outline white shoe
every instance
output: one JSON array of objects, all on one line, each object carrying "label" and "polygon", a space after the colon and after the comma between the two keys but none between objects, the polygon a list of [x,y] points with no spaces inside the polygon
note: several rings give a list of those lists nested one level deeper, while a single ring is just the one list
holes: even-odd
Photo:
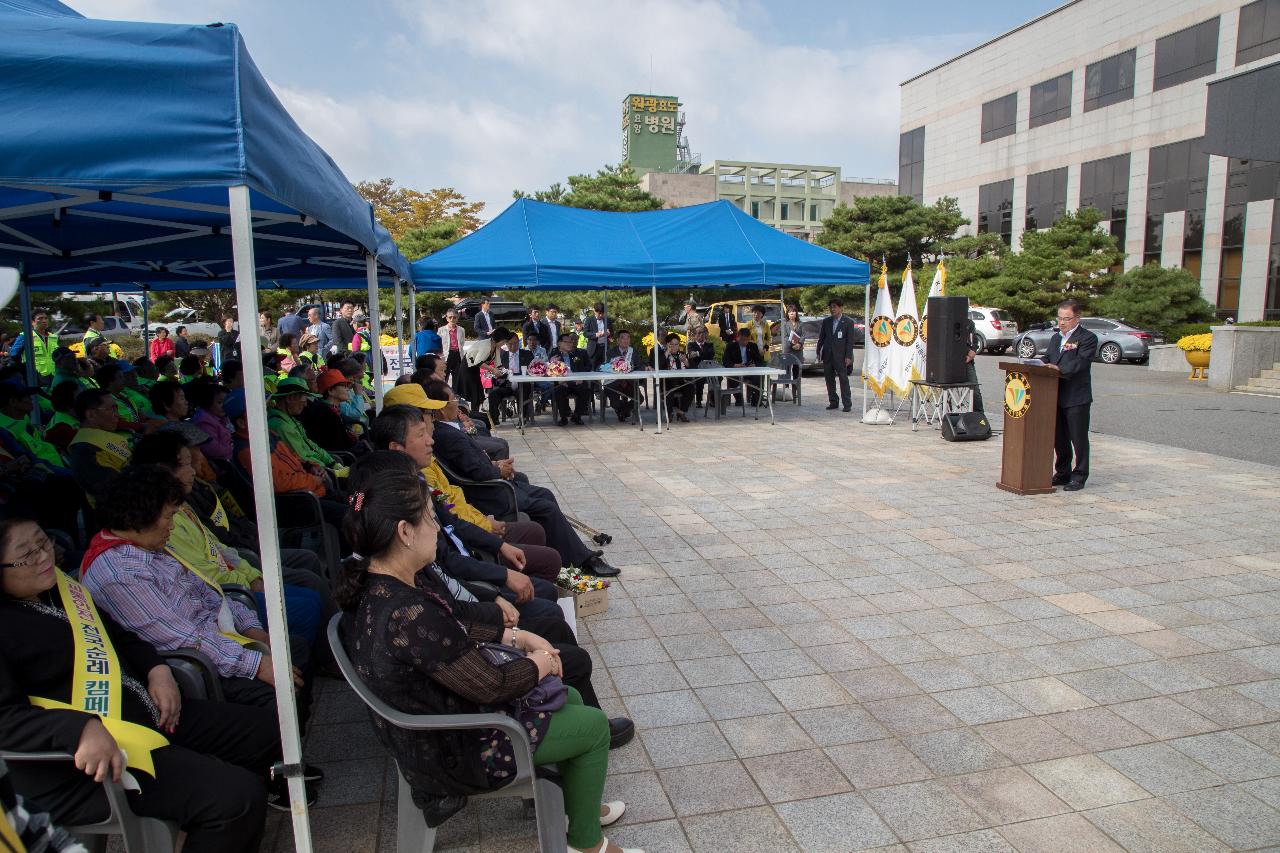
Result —
[{"label": "white shoe", "polygon": [[[618,848],[624,853],[644,853],[644,850],[636,848]],[[608,838],[602,838],[601,850],[607,850],[609,846]],[[584,853],[584,851],[571,847],[567,847],[568,853]]]},{"label": "white shoe", "polygon": [[616,822],[623,816],[626,807],[624,802],[620,801],[612,801],[604,804],[607,811],[600,819],[600,826],[605,827],[610,826]]}]

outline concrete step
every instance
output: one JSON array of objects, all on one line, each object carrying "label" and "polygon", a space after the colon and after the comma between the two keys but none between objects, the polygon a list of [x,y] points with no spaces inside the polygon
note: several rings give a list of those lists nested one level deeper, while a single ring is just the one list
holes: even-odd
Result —
[{"label": "concrete step", "polygon": [[1252,387],[1256,387],[1266,389],[1275,389],[1280,390],[1280,378],[1272,378],[1256,377],[1249,380],[1246,384]]},{"label": "concrete step", "polygon": [[1280,364],[1276,368],[1268,369],[1261,370],[1261,378],[1275,379],[1280,378]]},{"label": "concrete step", "polygon": [[1248,385],[1238,386],[1234,389],[1237,392],[1241,392],[1265,396],[1280,398],[1280,389],[1272,388],[1266,388]]}]

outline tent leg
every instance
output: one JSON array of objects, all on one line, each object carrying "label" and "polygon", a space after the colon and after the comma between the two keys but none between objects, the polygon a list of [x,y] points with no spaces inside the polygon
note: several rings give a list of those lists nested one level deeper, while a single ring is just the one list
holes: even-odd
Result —
[{"label": "tent leg", "polygon": [[408,289],[408,306],[409,310],[408,317],[408,328],[409,335],[408,339],[410,367],[412,368],[416,363],[418,355],[416,348],[417,317],[416,314],[416,290],[412,285]]},{"label": "tent leg", "polygon": [[[24,332],[24,349],[25,371],[27,385],[33,388],[39,388],[39,375],[36,371],[34,357],[34,339],[35,333],[32,320],[33,314],[29,289],[23,266],[19,264],[19,290],[21,321]],[[38,428],[41,424],[41,406],[35,405],[30,416],[32,424]]]},{"label": "tent leg", "polygon": [[382,363],[380,343],[381,331],[380,308],[378,296],[377,263],[375,256],[369,253],[366,257],[366,273],[368,290],[370,329],[372,338],[370,351],[371,359],[370,367],[375,393],[375,411],[380,412],[383,405],[384,390],[382,384]]},{"label": "tent leg", "polygon": [[405,357],[402,298],[400,281],[396,279],[394,287],[394,304],[397,341],[397,353],[399,365],[398,375],[405,375]]},{"label": "tent leg", "polygon": [[[289,637],[285,618],[282,577],[269,445],[262,358],[243,358],[244,381],[249,427],[252,477],[268,625],[284,765],[299,768],[297,775],[287,775],[292,811],[294,846],[297,853],[311,853],[312,847],[304,782],[301,775],[302,757],[299,726],[293,686]],[[258,308],[249,189],[242,184],[228,189],[238,316],[241,328],[256,329]]]},{"label": "tent leg", "polygon": [[144,327],[143,331],[144,355],[150,359],[150,344],[151,334],[149,326],[150,288],[149,284],[144,284],[142,301],[143,309],[143,319]]},{"label": "tent leg", "polygon": [[[655,370],[657,365],[657,352],[660,345],[656,293],[656,284],[652,284],[651,289],[651,305],[654,342],[652,354]],[[661,382],[655,381],[654,386],[656,399],[655,403],[657,427],[656,434],[661,434],[663,426],[663,396],[661,392]]]},{"label": "tent leg", "polygon": [[863,316],[864,334],[864,343],[863,364],[861,372],[863,384],[862,415],[862,420],[865,424],[868,408],[868,393],[866,372],[869,347],[871,345],[869,332],[871,319],[870,312],[870,281],[864,287],[864,312]]}]

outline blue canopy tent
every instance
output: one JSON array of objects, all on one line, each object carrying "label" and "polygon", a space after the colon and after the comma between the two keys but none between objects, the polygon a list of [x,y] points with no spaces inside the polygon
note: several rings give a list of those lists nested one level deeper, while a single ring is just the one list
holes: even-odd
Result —
[{"label": "blue canopy tent", "polygon": [[[109,289],[112,283],[137,282],[154,287],[235,287],[242,329],[256,327],[258,274],[277,281],[305,280],[304,286],[351,286],[363,281],[375,306],[380,266],[396,280],[409,270],[386,233],[331,159],[297,127],[258,71],[234,25],[188,26],[90,20],[54,0],[0,0],[0,154],[0,265],[21,269],[23,306],[29,323],[30,287],[85,291]],[[293,804],[294,836],[298,850],[311,850],[283,604],[275,517],[261,361],[244,362],[252,460],[261,551],[285,764]],[[378,311],[371,311],[374,337],[379,334]]]},{"label": "blue canopy tent", "polygon": [[[688,207],[631,213],[585,210],[520,198],[479,231],[411,265],[415,289],[429,291],[517,289],[541,290],[624,289],[650,288],[654,341],[658,342],[657,293],[658,288],[723,287],[733,289],[869,283],[869,264],[794,238],[753,218],[726,200]],[[658,400],[658,433],[661,429],[662,399]]]}]

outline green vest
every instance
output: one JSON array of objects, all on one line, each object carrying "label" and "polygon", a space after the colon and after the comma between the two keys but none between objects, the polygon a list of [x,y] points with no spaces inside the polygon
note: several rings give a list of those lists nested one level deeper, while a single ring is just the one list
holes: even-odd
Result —
[{"label": "green vest", "polygon": [[52,376],[55,370],[53,358],[53,352],[58,346],[58,336],[50,331],[43,340],[38,333],[32,331],[31,338],[34,356],[34,365],[37,373],[43,376]]},{"label": "green vest", "polygon": [[42,462],[46,463],[59,468],[63,468],[67,465],[57,450],[53,445],[45,441],[39,431],[25,417],[21,420],[13,419],[0,412],[0,428],[8,431],[21,446]]},{"label": "green vest", "polygon": [[327,468],[334,466],[335,460],[330,454],[310,439],[301,423],[280,409],[269,409],[268,414],[268,425],[270,430],[278,434],[298,456],[305,460]]}]

